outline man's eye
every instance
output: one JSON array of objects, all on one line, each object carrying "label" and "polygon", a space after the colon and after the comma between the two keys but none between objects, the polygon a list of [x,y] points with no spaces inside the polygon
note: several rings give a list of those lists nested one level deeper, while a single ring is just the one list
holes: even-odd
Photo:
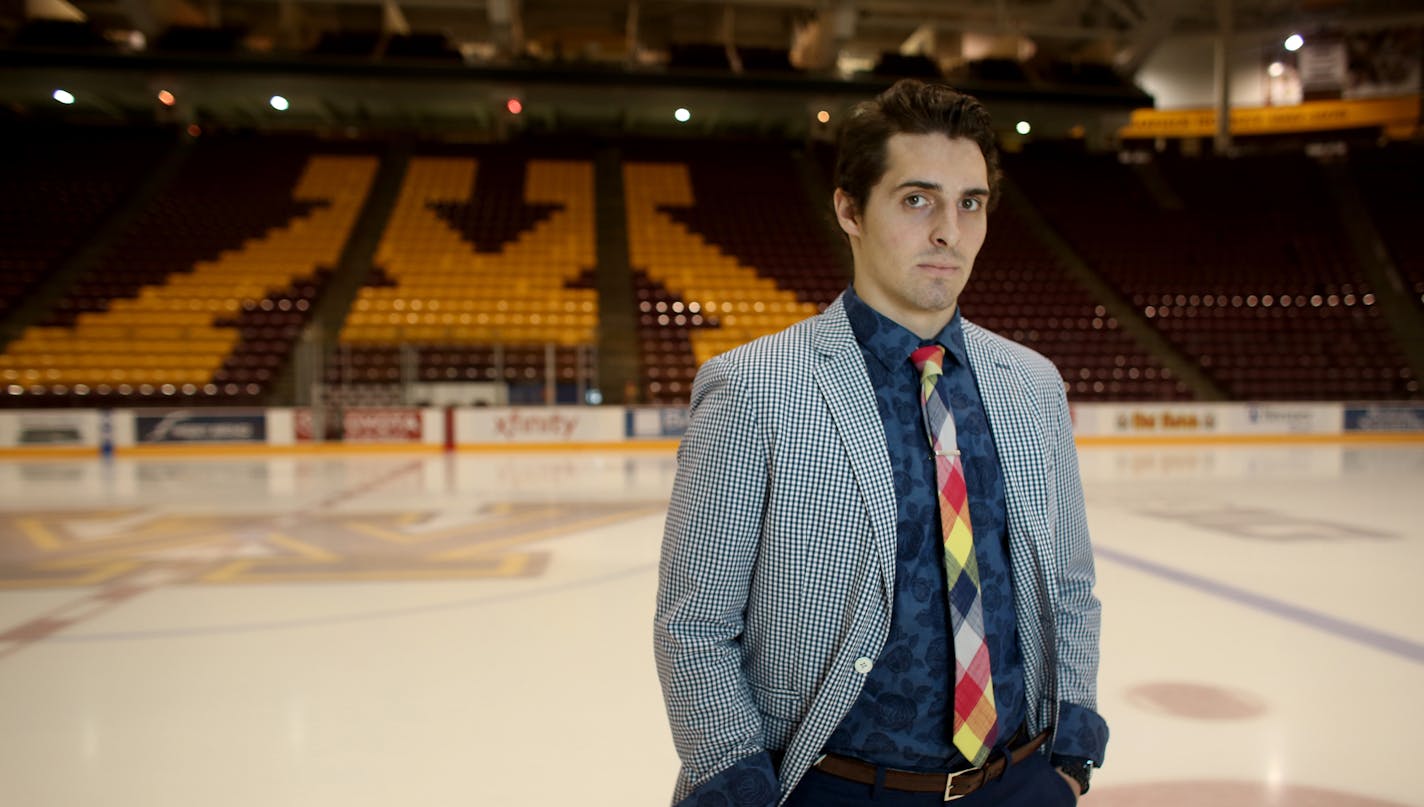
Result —
[{"label": "man's eye", "polygon": [[962,200],[961,205],[962,209],[969,211],[977,211],[981,209],[983,205],[983,201],[976,197],[968,197]]},{"label": "man's eye", "polygon": [[911,207],[921,207],[928,203],[926,197],[920,194],[911,194],[905,198],[905,203]]}]

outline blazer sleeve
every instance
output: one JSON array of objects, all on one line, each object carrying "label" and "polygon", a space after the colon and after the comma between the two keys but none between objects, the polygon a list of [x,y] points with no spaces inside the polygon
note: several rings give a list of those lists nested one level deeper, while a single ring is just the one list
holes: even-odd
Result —
[{"label": "blazer sleeve", "polygon": [[1054,551],[1058,556],[1056,565],[1059,570],[1056,621],[1060,715],[1059,738],[1054,751],[1095,759],[1101,765],[1107,738],[1107,725],[1097,713],[1097,686],[1101,613],[1101,605],[1094,593],[1095,569],[1071,417],[1061,383],[1054,383],[1050,399],[1052,422],[1056,514]]},{"label": "blazer sleeve", "polygon": [[678,464],[662,545],[654,633],[656,663],[674,740],[682,765],[673,801],[677,802],[722,772],[744,767],[765,755],[763,724],[743,669],[742,641],[744,618],[759,541],[768,485],[766,451],[745,382],[737,377],[735,363],[724,355],[706,362],[694,381],[689,426],[677,452]]}]

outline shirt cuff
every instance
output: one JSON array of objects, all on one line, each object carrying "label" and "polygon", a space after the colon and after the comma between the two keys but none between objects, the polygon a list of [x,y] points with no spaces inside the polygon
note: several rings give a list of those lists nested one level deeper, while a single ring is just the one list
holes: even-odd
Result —
[{"label": "shirt cuff", "polygon": [[1052,754],[1053,758],[1064,757],[1073,757],[1090,760],[1098,767],[1102,766],[1109,734],[1105,720],[1094,710],[1064,700],[1060,705],[1059,720]]},{"label": "shirt cuff", "polygon": [[676,807],[776,807],[780,798],[780,785],[769,753],[762,752],[755,755],[743,758],[704,783],[676,805]]}]

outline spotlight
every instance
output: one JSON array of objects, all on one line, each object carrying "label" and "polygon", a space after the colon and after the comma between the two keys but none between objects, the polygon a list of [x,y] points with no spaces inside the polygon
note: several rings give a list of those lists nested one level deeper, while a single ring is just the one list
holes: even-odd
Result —
[{"label": "spotlight", "polygon": [[826,110],[820,110],[816,116],[818,121],[823,124],[829,123],[831,117],[829,112]]},{"label": "spotlight", "polygon": [[677,121],[684,123],[690,120],[691,114],[688,109],[679,107],[675,112],[674,116]]},{"label": "spotlight", "polygon": [[1026,121],[1021,120],[1016,124],[1015,129],[1018,134],[1023,135],[1028,135],[1031,131],[1031,125]]},{"label": "spotlight", "polygon": [[516,98],[509,98],[506,104],[506,108],[509,113],[513,115],[517,115],[521,114],[523,107],[522,102]]},{"label": "spotlight", "polygon": [[67,105],[72,105],[75,101],[75,97],[70,93],[62,89],[56,89],[52,95],[53,99],[62,104]]},{"label": "spotlight", "polygon": [[158,93],[157,99],[165,106],[172,107],[176,101],[175,97],[169,90],[163,90]]},{"label": "spotlight", "polygon": [[290,105],[288,101],[285,97],[278,95],[274,95],[268,100],[272,108],[278,111],[284,111],[288,110]]},{"label": "spotlight", "polygon": [[1270,64],[1267,71],[1269,76],[1274,78],[1278,78],[1284,75],[1285,71],[1285,65],[1281,62],[1277,61]]},{"label": "spotlight", "polygon": [[1304,40],[1302,36],[1298,34],[1291,34],[1284,42],[1285,49],[1292,52],[1298,51],[1304,44]]}]

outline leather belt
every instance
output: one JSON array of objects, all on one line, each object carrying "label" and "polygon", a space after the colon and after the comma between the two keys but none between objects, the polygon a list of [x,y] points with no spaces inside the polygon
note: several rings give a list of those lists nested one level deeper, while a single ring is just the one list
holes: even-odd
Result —
[{"label": "leather belt", "polygon": [[[945,801],[953,801],[973,793],[985,784],[1001,776],[1009,765],[1004,754],[996,754],[994,758],[982,766],[954,773],[921,773],[886,768],[883,785],[888,788],[902,791],[942,793]],[[856,759],[828,753],[815,764],[816,768],[830,775],[863,784],[875,784],[877,766]],[[1015,764],[1022,762],[1046,742],[1050,732],[1045,731],[1015,749],[1010,749],[1007,756]]]}]

